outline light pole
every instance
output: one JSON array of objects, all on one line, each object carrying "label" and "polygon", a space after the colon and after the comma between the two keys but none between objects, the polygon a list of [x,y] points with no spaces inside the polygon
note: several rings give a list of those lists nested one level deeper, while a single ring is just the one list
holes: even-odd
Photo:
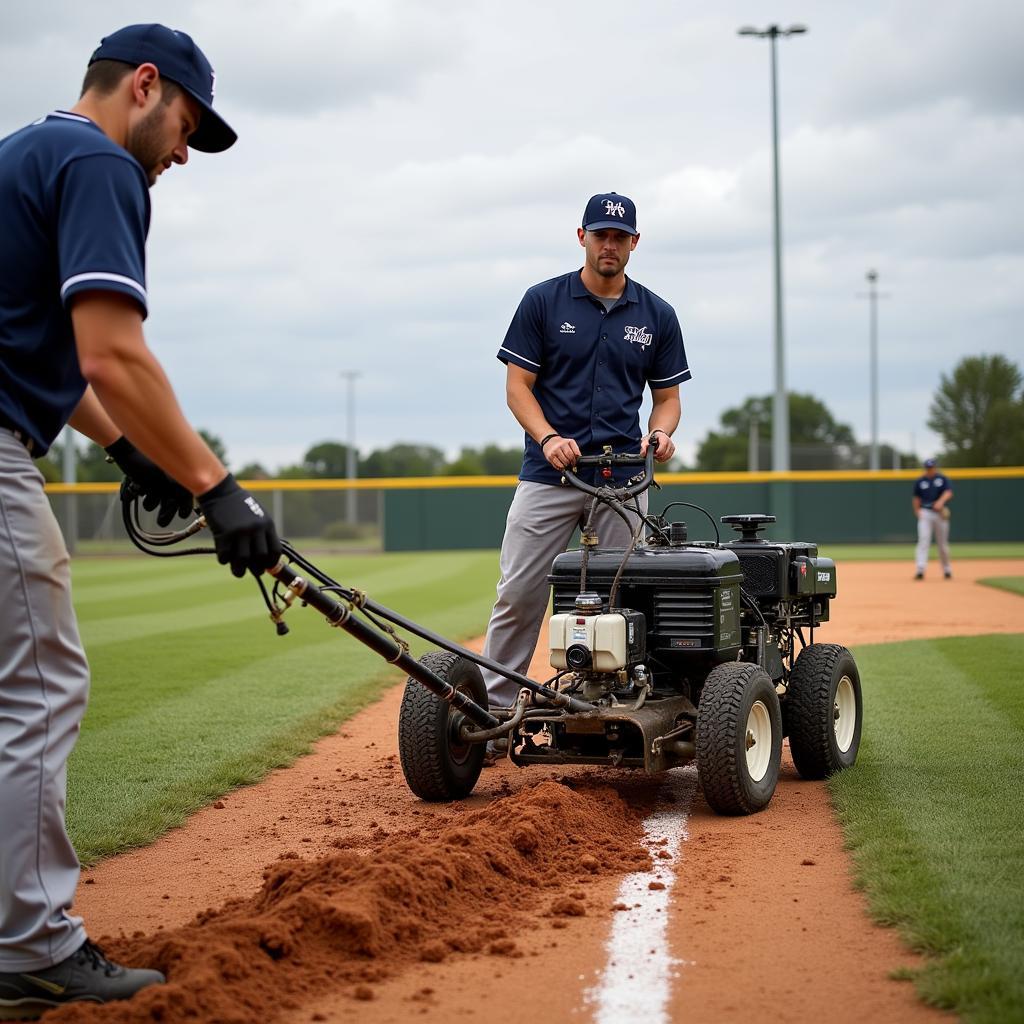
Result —
[{"label": "light pole", "polygon": [[869,268],[865,276],[869,286],[868,294],[859,293],[859,297],[868,297],[870,306],[869,333],[870,397],[870,422],[871,438],[869,458],[869,470],[880,471],[879,434],[878,420],[879,414],[878,377],[878,322],[877,313],[878,299],[885,296],[880,294],[877,289],[878,271]]},{"label": "light pole", "polygon": [[807,29],[804,25],[793,25],[785,29],[770,24],[764,31],[747,26],[738,30],[739,35],[768,38],[770,43],[772,130],[774,218],[774,334],[775,362],[775,393],[773,403],[773,470],[788,471],[790,467],[788,404],[785,379],[784,339],[782,293],[781,227],[781,209],[778,143],[777,75],[776,66],[776,37],[806,33]]},{"label": "light pole", "polygon": [[871,424],[870,471],[880,470],[878,439],[878,363],[877,340],[877,286],[878,274],[876,270],[870,268],[865,275],[869,285],[870,321],[870,414]]},{"label": "light pole", "polygon": [[[66,546],[70,554],[76,554],[78,534],[78,514],[77,494],[70,492],[65,495],[64,505],[65,515],[64,529]],[[75,446],[75,431],[69,426],[65,426],[63,434],[62,480],[65,484],[74,484],[76,480],[77,452]]]},{"label": "light pole", "polygon": [[760,425],[764,419],[764,409],[760,402],[754,402],[751,407],[751,413],[748,431],[748,472],[759,472]]},{"label": "light pole", "polygon": [[[346,453],[346,476],[348,480],[355,481],[357,474],[356,451],[355,444],[355,381],[361,374],[357,371],[341,371],[340,376],[346,379],[348,383],[347,394],[347,430]],[[351,524],[357,523],[357,513],[356,492],[354,488],[349,488],[347,492],[346,515],[347,521]]]}]

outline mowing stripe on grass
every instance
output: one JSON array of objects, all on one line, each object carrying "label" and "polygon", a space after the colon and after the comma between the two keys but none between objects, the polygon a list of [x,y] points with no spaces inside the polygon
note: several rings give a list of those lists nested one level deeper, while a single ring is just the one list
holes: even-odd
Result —
[{"label": "mowing stripe on grass", "polygon": [[[69,765],[68,828],[84,863],[150,840],[233,787],[258,780],[275,767],[286,764],[401,677],[390,665],[342,631],[330,628],[316,612],[296,605],[288,614],[291,635],[277,637],[254,582],[235,579],[210,560],[161,561],[141,558],[119,560],[112,580],[109,564],[97,562],[74,563],[75,597],[93,678],[92,694],[80,739]],[[369,592],[375,599],[453,639],[480,634],[486,623],[497,577],[496,554],[490,551],[323,559],[323,568],[339,579]],[[414,654],[428,646],[410,637]]]},{"label": "mowing stripe on grass", "polygon": [[955,1011],[974,1024],[995,1024],[1024,1018],[1024,815],[1020,793],[1024,792],[1024,699],[1020,667],[1024,662],[1024,635],[998,635],[859,647],[856,652],[865,691],[864,737],[856,768],[831,780],[833,797],[874,915],[882,922],[897,925],[913,946],[936,957],[917,978],[918,989],[929,1002]]}]

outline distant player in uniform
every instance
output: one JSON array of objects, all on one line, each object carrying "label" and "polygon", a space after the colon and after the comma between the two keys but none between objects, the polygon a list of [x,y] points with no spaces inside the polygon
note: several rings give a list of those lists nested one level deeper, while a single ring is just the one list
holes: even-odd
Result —
[{"label": "distant player in uniform", "polygon": [[[586,522],[593,499],[560,481],[581,455],[600,454],[607,444],[617,453],[645,451],[653,444],[658,462],[667,462],[676,451],[671,436],[680,419],[679,384],[691,378],[677,316],[667,301],[625,276],[625,267],[639,240],[634,202],[624,196],[609,192],[591,197],[576,235],[586,254],[583,268],[530,287],[522,300],[496,356],[507,366],[506,389],[508,407],[525,431],[525,451],[519,482],[508,515],[500,558],[500,577],[483,653],[513,670],[525,672],[534,651],[548,601],[547,575],[554,557],[566,548],[576,527]],[[621,518],[605,505],[599,505],[593,520],[602,547],[626,547],[631,533]],[[484,671],[491,705],[508,706],[515,700],[517,685],[504,677]],[[646,387],[651,391],[653,406],[645,433],[641,433],[638,413]],[[635,469],[616,468],[615,482],[622,486]],[[594,468],[592,483],[605,483]]]},{"label": "distant player in uniform", "polygon": [[924,461],[924,474],[915,482],[912,503],[914,513],[918,521],[918,542],[916,552],[916,580],[924,580],[933,533],[936,543],[945,578],[952,579],[952,570],[948,545],[950,512],[948,504],[954,496],[948,477],[938,471],[937,459],[929,458]]},{"label": "distant player in uniform", "polygon": [[211,526],[219,558],[238,576],[266,569],[281,553],[274,525],[185,420],[162,368],[146,346],[142,326],[147,309],[145,246],[150,216],[149,189],[172,164],[186,164],[189,147],[213,153],[229,148],[237,136],[212,109],[214,78],[210,64],[189,36],[157,25],[135,25],[106,37],[91,58],[79,102],[0,140],[0,736],[0,1019],[30,1019],[68,1002],[120,1000],[164,978],[157,971],[126,968],[110,962],[88,939],[81,919],[69,914],[79,876],[79,862],[65,830],[66,766],[85,708],[90,679],[71,601],[68,554],[32,458],[43,456],[66,422],[98,443],[139,487],[161,526],[192,509],[194,496]]}]

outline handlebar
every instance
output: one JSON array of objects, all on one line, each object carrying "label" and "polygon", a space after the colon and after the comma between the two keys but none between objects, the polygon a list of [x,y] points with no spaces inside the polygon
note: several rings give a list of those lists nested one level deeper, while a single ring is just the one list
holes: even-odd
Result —
[{"label": "handlebar", "polygon": [[[635,453],[614,454],[610,453],[580,457],[573,468],[564,472],[562,480],[575,488],[593,496],[606,496],[609,490],[615,491],[617,496],[633,497],[648,489],[654,481],[654,467],[655,445],[649,445],[646,455]],[[588,465],[609,466],[644,466],[644,474],[641,480],[633,485],[621,488],[607,487],[596,487],[578,478],[577,471],[579,467]]]}]

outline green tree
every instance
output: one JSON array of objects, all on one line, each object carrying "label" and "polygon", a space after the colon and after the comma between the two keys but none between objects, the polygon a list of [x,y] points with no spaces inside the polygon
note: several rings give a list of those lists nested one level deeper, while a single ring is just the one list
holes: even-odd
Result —
[{"label": "green tree", "polygon": [[473,448],[463,447],[458,457],[452,462],[447,464],[444,471],[445,475],[460,476],[470,476],[485,475],[486,471],[479,452]]},{"label": "green tree", "polygon": [[[741,406],[727,409],[721,416],[721,431],[711,431],[697,449],[697,471],[742,471],[748,468],[748,447],[751,424],[756,418],[761,442],[770,444],[772,437],[772,395],[747,398]],[[811,395],[790,392],[788,396],[790,427],[790,442],[792,446],[812,446],[822,451],[854,448],[856,443],[851,427],[836,421],[824,403]]]},{"label": "green tree", "polygon": [[492,443],[480,449],[463,447],[457,459],[447,465],[444,472],[448,475],[516,475],[520,471],[522,460],[522,450],[518,448],[504,449]]},{"label": "green tree", "polygon": [[436,476],[443,472],[445,465],[445,455],[441,449],[427,445],[407,443],[397,443],[388,448],[373,451],[359,466],[359,476],[363,478],[405,477],[416,476]]},{"label": "green tree", "polygon": [[253,462],[247,464],[237,471],[237,478],[243,480],[266,480],[272,478],[270,473],[260,462]]},{"label": "green tree", "polygon": [[484,468],[484,472],[489,475],[517,475],[521,469],[523,454],[522,447],[504,448],[494,444],[489,444],[482,449],[481,458]]},{"label": "green tree", "polygon": [[960,361],[949,376],[943,375],[930,407],[927,425],[941,437],[945,448],[942,460],[947,466],[1007,466],[1024,464],[1024,383],[1020,368],[1002,355],[969,356]]},{"label": "green tree", "polygon": [[[330,479],[343,479],[347,477],[347,466],[348,446],[337,441],[324,441],[313,446],[304,454],[303,463],[308,477]],[[358,463],[358,451],[356,457]]]},{"label": "green tree", "polygon": [[36,465],[47,483],[58,482],[62,480],[62,473],[58,459],[55,460],[52,448],[47,455],[34,461]]},{"label": "green tree", "polygon": [[76,479],[81,482],[120,482],[124,476],[123,471],[114,463],[107,461],[107,453],[99,446],[91,441],[87,441],[83,447],[77,447]]}]

